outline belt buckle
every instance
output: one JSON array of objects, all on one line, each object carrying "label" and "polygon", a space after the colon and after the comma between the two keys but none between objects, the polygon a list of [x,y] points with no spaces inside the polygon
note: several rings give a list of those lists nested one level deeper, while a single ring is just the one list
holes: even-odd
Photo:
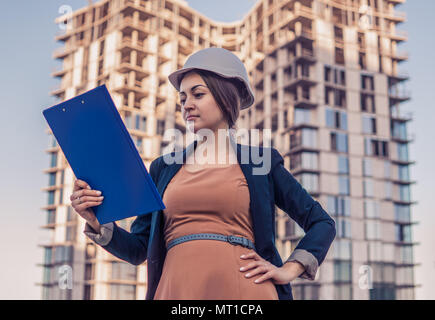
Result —
[{"label": "belt buckle", "polygon": [[236,242],[235,237],[236,236],[231,235],[228,235],[227,237],[227,241],[232,244],[234,245],[238,245],[240,243]]}]

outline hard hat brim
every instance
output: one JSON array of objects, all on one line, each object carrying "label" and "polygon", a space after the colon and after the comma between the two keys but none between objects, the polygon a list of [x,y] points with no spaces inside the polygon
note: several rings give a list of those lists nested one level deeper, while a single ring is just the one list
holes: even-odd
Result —
[{"label": "hard hat brim", "polygon": [[[168,78],[171,83],[177,91],[180,91],[180,80],[183,74],[191,71],[196,69],[208,71],[215,73],[222,77],[227,78],[235,78],[240,80],[244,85],[245,89],[248,94],[242,99],[240,107],[241,110],[248,108],[254,103],[255,99],[251,88],[249,83],[248,83],[241,77],[233,75],[230,75],[205,68],[197,67],[188,67],[186,68],[182,68],[175,71],[170,74]],[[239,94],[243,97],[242,93]]]}]

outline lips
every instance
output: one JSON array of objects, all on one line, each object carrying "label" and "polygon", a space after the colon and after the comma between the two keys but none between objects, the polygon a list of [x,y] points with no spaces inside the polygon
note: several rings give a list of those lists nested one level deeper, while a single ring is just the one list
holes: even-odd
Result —
[{"label": "lips", "polygon": [[185,119],[187,120],[191,120],[200,116],[189,116]]}]

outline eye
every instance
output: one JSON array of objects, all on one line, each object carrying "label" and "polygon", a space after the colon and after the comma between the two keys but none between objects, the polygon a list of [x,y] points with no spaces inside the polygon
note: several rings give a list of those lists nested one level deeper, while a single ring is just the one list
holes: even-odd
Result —
[{"label": "eye", "polygon": [[[193,95],[197,98],[199,98],[203,95],[205,94],[203,93],[198,93]],[[180,103],[183,105],[185,101],[185,99],[180,99]]]}]

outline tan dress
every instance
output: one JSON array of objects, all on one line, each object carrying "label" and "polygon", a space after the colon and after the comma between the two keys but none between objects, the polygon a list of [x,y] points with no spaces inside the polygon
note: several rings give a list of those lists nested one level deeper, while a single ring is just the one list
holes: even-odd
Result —
[{"label": "tan dress", "polygon": [[[252,222],[249,210],[250,195],[247,183],[239,164],[232,164],[225,167],[205,167],[196,172],[190,171],[183,165],[167,186],[163,198],[166,208],[164,212],[164,234],[166,245],[172,240],[180,236],[197,233],[213,233],[242,236],[254,241]],[[176,245],[168,250],[159,284],[154,299],[181,299],[204,300],[231,299],[250,299],[255,300],[278,299],[276,288],[270,279],[258,284],[253,282],[263,274],[247,278],[239,269],[254,259],[241,259],[240,255],[254,251],[253,250],[226,242],[214,240],[193,240]]]}]

